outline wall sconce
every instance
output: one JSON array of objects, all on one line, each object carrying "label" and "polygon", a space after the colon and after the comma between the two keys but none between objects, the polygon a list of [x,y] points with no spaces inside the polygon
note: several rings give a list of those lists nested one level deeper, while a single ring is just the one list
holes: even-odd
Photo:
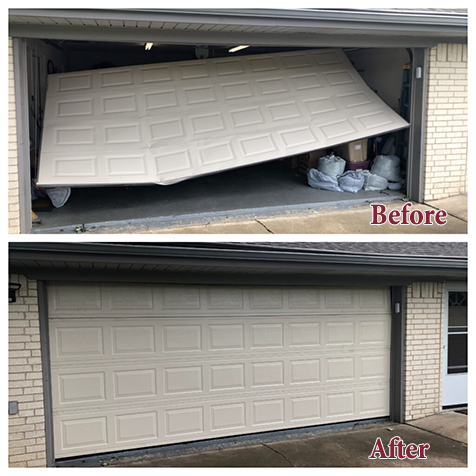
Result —
[{"label": "wall sconce", "polygon": [[13,303],[16,302],[16,292],[21,288],[21,284],[17,283],[9,283],[9,303]]}]

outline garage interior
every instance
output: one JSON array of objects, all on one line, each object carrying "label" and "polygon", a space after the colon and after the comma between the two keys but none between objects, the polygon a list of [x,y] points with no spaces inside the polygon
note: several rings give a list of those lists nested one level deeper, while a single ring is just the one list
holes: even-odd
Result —
[{"label": "garage interior", "polygon": [[[376,192],[360,190],[356,193],[317,190],[308,186],[304,156],[276,160],[195,178],[172,185],[73,187],[68,201],[61,208],[55,208],[41,190],[34,190],[33,211],[38,215],[40,223],[34,223],[32,231],[40,233],[75,232],[77,225],[84,225],[84,229],[98,228],[105,224],[126,224],[163,223],[165,228],[179,221],[183,225],[195,223],[215,217],[251,216],[275,216],[291,210],[298,211],[333,205],[344,206],[369,200],[381,201],[405,197],[405,189]],[[216,46],[155,44],[147,51],[143,42],[119,42],[30,39],[27,41],[31,178],[34,183],[38,177],[39,154],[41,147],[42,125],[46,92],[47,74],[166,62],[190,60],[205,57],[222,57],[292,51],[306,48],[249,47],[233,53],[228,52],[230,48],[238,45]],[[411,64],[412,54],[408,48],[349,48],[342,48],[367,84],[385,103],[407,120],[410,116],[410,69],[404,66]],[[379,153],[388,138],[393,136],[396,146],[395,154],[402,159],[402,174],[405,178],[408,152],[408,128],[369,141],[367,158],[371,159]]]}]

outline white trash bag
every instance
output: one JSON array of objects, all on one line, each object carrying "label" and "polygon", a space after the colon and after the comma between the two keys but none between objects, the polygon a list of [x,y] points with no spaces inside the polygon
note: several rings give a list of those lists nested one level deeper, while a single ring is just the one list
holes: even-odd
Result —
[{"label": "white trash bag", "polygon": [[343,190],[339,187],[337,179],[333,177],[327,175],[323,173],[316,169],[310,169],[308,172],[308,183],[311,187],[324,190],[342,192]]},{"label": "white trash bag", "polygon": [[400,182],[389,182],[388,185],[388,189],[390,190],[397,191],[403,188],[403,184]]},{"label": "white trash bag", "polygon": [[364,176],[361,172],[357,171],[348,171],[338,177],[338,185],[342,190],[347,192],[356,193],[361,190],[364,184]]},{"label": "white trash bag", "polygon": [[71,192],[71,187],[59,187],[55,188],[45,189],[45,190],[55,208],[60,208],[66,203],[70,196]]},{"label": "white trash bag", "polygon": [[344,172],[346,164],[345,160],[333,154],[321,157],[318,161],[317,170],[322,173],[328,176],[335,178]]},{"label": "white trash bag", "polygon": [[401,178],[400,167],[400,158],[394,155],[380,155],[374,158],[373,164],[371,168],[371,173],[377,175],[386,179],[391,182],[399,182]]},{"label": "white trash bag", "polygon": [[388,182],[386,178],[373,174],[367,170],[361,172],[364,176],[364,182],[363,189],[367,191],[381,191],[387,189],[388,185]]}]

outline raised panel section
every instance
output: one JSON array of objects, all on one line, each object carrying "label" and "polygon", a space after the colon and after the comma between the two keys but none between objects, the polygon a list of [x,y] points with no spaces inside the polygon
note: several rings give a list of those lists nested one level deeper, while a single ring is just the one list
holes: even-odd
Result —
[{"label": "raised panel section", "polygon": [[135,95],[133,94],[128,94],[126,95],[122,95],[106,97],[103,100],[103,108],[104,114],[121,113],[128,113],[133,112],[137,110]]},{"label": "raised panel section", "polygon": [[284,346],[284,339],[283,324],[252,324],[251,327],[251,348],[278,348]]},{"label": "raised panel section", "polygon": [[84,98],[77,100],[73,100],[57,101],[57,117],[62,118],[66,117],[81,116],[85,115],[89,116],[93,114],[93,98]]},{"label": "raised panel section", "polygon": [[210,365],[210,391],[237,389],[244,389],[245,385],[245,377],[244,364],[226,364],[222,365]]},{"label": "raised panel section", "polygon": [[279,309],[283,307],[283,297],[282,292],[279,288],[277,289],[258,288],[256,289],[251,289],[250,296],[250,305],[251,309]]},{"label": "raised panel section", "polygon": [[361,379],[374,379],[385,378],[388,373],[388,360],[386,355],[373,355],[371,356],[364,356],[360,357],[361,365]]},{"label": "raised panel section", "polygon": [[245,404],[241,403],[236,404],[216,405],[211,407],[211,431],[230,429],[245,428],[246,424],[245,419]]},{"label": "raised panel section", "polygon": [[107,445],[108,441],[107,436],[107,421],[105,417],[98,417],[94,418],[80,419],[75,420],[65,421],[61,422],[61,432],[60,436],[61,440],[61,447],[64,449],[72,449],[79,448],[83,449],[94,446],[99,447]]},{"label": "raised panel section", "polygon": [[337,309],[341,308],[346,309],[353,307],[353,293],[351,289],[341,288],[331,288],[325,290],[325,304],[326,308],[331,309]]},{"label": "raised panel section", "polygon": [[169,286],[171,287],[164,287],[163,292],[164,292],[163,305],[163,309],[200,309],[200,302],[199,287],[181,287],[177,286],[175,287]]},{"label": "raised panel section", "polygon": [[79,356],[83,357],[90,356],[98,356],[103,355],[103,335],[101,327],[70,327],[66,328],[56,328],[56,348],[58,357],[62,357]]},{"label": "raised panel section", "polygon": [[317,420],[321,418],[320,400],[320,396],[311,396],[309,397],[297,397],[291,399],[291,421],[300,421]]},{"label": "raised panel section", "polygon": [[369,413],[384,412],[388,411],[388,391],[385,387],[385,389],[367,390],[361,392],[361,411],[364,413]]},{"label": "raised panel section", "polygon": [[112,348],[113,354],[132,354],[153,353],[155,350],[155,332],[153,326],[138,326],[116,327],[112,327]]},{"label": "raised panel section", "polygon": [[164,346],[164,352],[181,352],[198,351],[202,350],[201,339],[201,326],[185,325],[180,326],[163,326]]},{"label": "raised panel section", "polygon": [[114,284],[111,289],[111,309],[116,311],[125,310],[134,310],[143,309],[152,310],[154,307],[152,290],[151,286],[146,285]]},{"label": "raised panel section", "polygon": [[52,289],[53,299],[53,305],[55,310],[60,311],[70,310],[80,312],[80,311],[101,310],[102,306],[101,299],[101,288],[96,285],[63,283],[60,285],[53,285]]},{"label": "raised panel section", "polygon": [[213,288],[213,287],[208,289],[208,305],[210,309],[219,309],[223,310],[230,309],[243,309],[243,289],[240,287],[219,287]]},{"label": "raised panel section", "polygon": [[354,415],[355,411],[355,396],[353,392],[346,392],[348,393],[331,394],[327,396],[328,416],[333,417],[342,417],[347,416]]},{"label": "raised panel section", "polygon": [[142,175],[146,174],[147,170],[146,161],[144,155],[124,155],[120,156],[108,156],[107,158],[108,176],[120,176],[125,174],[130,175]]},{"label": "raised panel section", "polygon": [[327,341],[326,344],[327,346],[348,345],[354,345],[355,343],[354,329],[355,325],[353,321],[348,322],[328,322],[326,326]]},{"label": "raised panel section", "polygon": [[353,357],[347,357],[343,358],[327,358],[327,382],[337,381],[354,380],[355,371],[354,367],[355,365]]},{"label": "raised panel section", "polygon": [[283,362],[266,362],[264,363],[258,363],[252,364],[252,387],[258,387],[271,386],[284,385],[284,366]]},{"label": "raised panel section", "polygon": [[203,410],[201,407],[196,408],[190,408],[165,411],[166,432],[166,436],[187,435],[202,433],[204,431]]},{"label": "raised panel section", "polygon": [[96,373],[71,374],[69,375],[65,374],[58,376],[59,384],[59,403],[80,403],[105,400],[105,376],[104,372],[94,372]]},{"label": "raised panel section", "polygon": [[63,76],[58,78],[58,92],[64,92],[81,91],[89,89],[92,87],[91,77],[91,73],[85,73],[83,74],[66,74]]},{"label": "raised panel section", "polygon": [[369,321],[368,322],[362,321],[360,324],[360,342],[363,344],[385,344],[388,340],[387,323],[384,321],[377,321]]},{"label": "raised panel section", "polygon": [[320,360],[298,360],[291,362],[291,373],[290,384],[305,384],[318,383],[320,380]]},{"label": "raised panel section", "polygon": [[226,324],[222,325],[210,325],[210,350],[222,350],[244,349],[244,325],[239,325]]},{"label": "raised panel section", "polygon": [[129,68],[124,68],[122,69],[118,69],[114,71],[106,72],[101,71],[100,74],[101,87],[107,87],[131,85],[133,85],[132,74],[132,70]]},{"label": "raised panel section", "polygon": [[185,393],[202,392],[203,387],[202,376],[202,367],[186,367],[182,368],[172,368],[164,370],[164,394],[178,394]]},{"label": "raised panel section", "polygon": [[318,290],[317,288],[291,288],[289,291],[289,305],[290,309],[316,309],[320,307],[320,302]]},{"label": "raised panel section", "polygon": [[158,435],[157,426],[157,416],[156,412],[149,412],[147,413],[134,413],[126,415],[120,415],[116,417],[116,423],[117,441],[120,442],[142,441],[150,439],[157,439]]},{"label": "raised panel section", "polygon": [[291,347],[307,347],[311,346],[315,347],[320,345],[320,323],[290,323],[290,343]]},{"label": "raised panel section", "polygon": [[114,398],[119,399],[135,397],[145,397],[157,395],[156,386],[156,373],[154,369],[146,369],[144,370],[136,370],[118,371],[114,372]]},{"label": "raised panel section", "polygon": [[274,399],[276,400],[259,401],[253,403],[253,409],[252,413],[254,426],[284,423],[284,410],[285,408],[284,399]]}]

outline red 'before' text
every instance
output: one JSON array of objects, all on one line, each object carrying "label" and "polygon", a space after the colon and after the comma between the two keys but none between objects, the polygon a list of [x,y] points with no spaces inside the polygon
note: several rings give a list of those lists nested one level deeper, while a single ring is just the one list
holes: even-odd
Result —
[{"label": "red 'before' text", "polygon": [[[436,224],[441,226],[446,224],[447,220],[447,212],[444,210],[436,210],[430,209],[425,211],[417,209],[410,211],[410,209],[413,205],[411,202],[407,202],[402,208],[401,210],[395,209],[387,213],[387,207],[382,204],[371,204],[372,212],[372,219],[370,223],[372,225],[382,225],[388,222],[391,225],[431,225]],[[432,221],[432,216],[434,219],[434,224]]]}]

